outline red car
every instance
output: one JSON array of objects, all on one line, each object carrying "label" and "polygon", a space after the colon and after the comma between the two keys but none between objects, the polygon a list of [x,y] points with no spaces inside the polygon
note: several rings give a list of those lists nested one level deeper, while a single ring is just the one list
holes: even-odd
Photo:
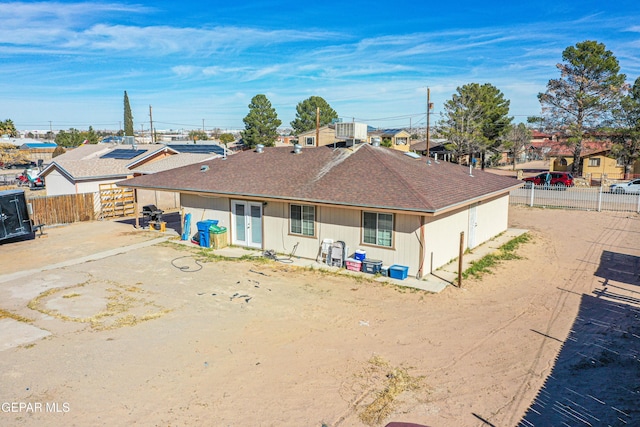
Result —
[{"label": "red car", "polygon": [[565,189],[574,186],[574,180],[572,174],[567,172],[545,172],[532,177],[528,177],[523,179],[526,188],[531,188],[533,185],[537,186],[541,186],[545,188],[560,189]]}]

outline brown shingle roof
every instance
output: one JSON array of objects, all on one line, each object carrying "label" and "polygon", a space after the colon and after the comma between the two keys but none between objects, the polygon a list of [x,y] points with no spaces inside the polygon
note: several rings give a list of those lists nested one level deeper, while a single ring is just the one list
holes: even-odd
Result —
[{"label": "brown shingle roof", "polygon": [[[583,157],[597,153],[609,151],[613,145],[611,141],[596,141],[584,140],[582,142],[581,157]],[[549,151],[548,155],[553,156],[573,156],[575,146],[562,141],[551,141],[541,145],[544,147],[548,147]]]},{"label": "brown shingle roof", "polygon": [[205,163],[210,168],[202,172],[199,164],[131,179],[117,184],[123,186],[164,189],[168,190],[280,199],[353,206],[425,212],[433,212],[494,194],[504,193],[522,184],[512,178],[500,176],[477,170],[470,177],[469,168],[445,162],[427,165],[425,158],[415,159],[395,150],[363,144],[355,149],[304,148],[300,154],[293,154],[290,147],[265,148],[263,153],[248,151],[223,159],[216,159]]}]

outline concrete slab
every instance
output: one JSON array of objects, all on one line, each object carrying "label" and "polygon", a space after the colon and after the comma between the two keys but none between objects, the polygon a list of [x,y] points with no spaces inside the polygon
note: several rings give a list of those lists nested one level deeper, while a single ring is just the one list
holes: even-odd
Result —
[{"label": "concrete slab", "polygon": [[17,279],[30,276],[45,271],[58,269],[104,258],[131,251],[136,249],[154,245],[167,240],[170,236],[165,236],[154,239],[97,253],[88,255],[49,265],[33,269],[20,271],[13,273],[2,275],[0,275],[0,283],[8,282]]},{"label": "concrete slab", "polygon": [[[458,276],[458,259],[427,275],[420,279],[413,277],[407,277],[404,281],[387,277],[377,276],[374,280],[391,284],[419,289],[429,292],[437,293],[456,283]],[[478,246],[463,256],[462,268],[464,272],[471,264],[492,253],[511,240],[527,232],[529,230],[510,228],[499,236]],[[343,268],[334,267],[312,260],[293,257],[280,256],[284,262],[300,267],[318,269],[342,274],[372,277],[366,273],[350,271]],[[213,251],[216,255],[232,258],[240,258],[248,255],[258,257],[262,256],[262,251],[233,247],[229,247]],[[187,245],[192,243],[183,242]]]},{"label": "concrete slab", "polygon": [[0,337],[3,337],[0,341],[0,351],[26,344],[43,338],[52,334],[49,332],[41,329],[24,322],[6,318],[4,319],[0,319]]}]

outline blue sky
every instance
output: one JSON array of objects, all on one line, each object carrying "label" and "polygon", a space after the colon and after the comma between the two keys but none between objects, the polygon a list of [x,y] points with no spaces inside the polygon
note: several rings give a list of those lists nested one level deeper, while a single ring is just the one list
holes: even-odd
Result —
[{"label": "blue sky", "polygon": [[265,93],[286,127],[295,117],[295,105],[311,96],[322,96],[344,120],[355,120],[377,127],[425,126],[427,86],[430,90],[434,108],[431,123],[437,120],[444,104],[459,86],[470,83],[492,83],[511,101],[510,113],[518,122],[541,112],[536,94],[545,90],[547,80],[560,76],[556,67],[565,48],[585,40],[598,40],[614,53],[630,83],[640,76],[640,1],[544,0],[535,2],[459,0],[455,2],[413,1],[374,2],[296,1],[157,1],[151,2],[0,2],[0,120],[12,119],[18,129],[70,129],[118,129],[123,123],[123,91],[128,92],[136,129],[149,130],[149,105],[152,109],[155,129],[183,129],[202,128],[241,129],[252,96]]}]

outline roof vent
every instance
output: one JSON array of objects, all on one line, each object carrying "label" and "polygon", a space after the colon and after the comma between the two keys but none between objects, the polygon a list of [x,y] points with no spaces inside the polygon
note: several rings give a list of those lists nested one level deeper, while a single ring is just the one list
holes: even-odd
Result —
[{"label": "roof vent", "polygon": [[379,137],[372,137],[371,140],[371,145],[377,147],[379,147],[381,142]]},{"label": "roof vent", "polygon": [[301,152],[301,147],[302,149],[301,145],[297,144],[294,144],[294,149],[293,153],[296,154],[300,154]]},{"label": "roof vent", "polygon": [[201,165],[200,170],[201,172],[205,172],[209,170],[209,166],[207,165]]},{"label": "roof vent", "polygon": [[256,146],[256,153],[262,153],[264,150],[264,146],[263,144],[259,144],[257,145]]}]

